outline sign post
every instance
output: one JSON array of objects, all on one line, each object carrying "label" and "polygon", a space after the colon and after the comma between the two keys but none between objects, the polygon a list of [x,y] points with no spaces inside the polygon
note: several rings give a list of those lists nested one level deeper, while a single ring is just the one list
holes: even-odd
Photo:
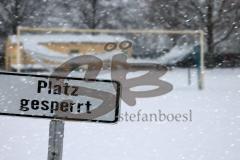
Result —
[{"label": "sign post", "polygon": [[87,79],[67,77],[21,74],[0,72],[0,77],[1,81],[0,86],[0,115],[25,117],[40,118],[46,118],[51,119],[49,131],[48,160],[62,160],[64,131],[64,120],[75,121],[101,122],[103,123],[114,123],[118,121],[119,117],[120,86],[118,81],[105,80]]},{"label": "sign post", "polygon": [[63,147],[64,129],[64,121],[55,119],[57,120],[51,120],[49,130],[49,136],[48,153],[48,160],[62,160]]}]

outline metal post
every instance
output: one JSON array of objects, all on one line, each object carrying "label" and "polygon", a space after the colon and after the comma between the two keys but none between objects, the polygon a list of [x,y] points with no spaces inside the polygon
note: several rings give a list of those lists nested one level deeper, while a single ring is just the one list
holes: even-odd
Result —
[{"label": "metal post", "polygon": [[21,28],[19,25],[17,28],[17,33],[16,37],[17,41],[17,53],[16,51],[17,55],[16,56],[17,72],[21,72],[21,46],[20,42],[21,44],[20,40],[20,36]]},{"label": "metal post", "polygon": [[188,67],[188,84],[190,87],[191,83],[191,69],[192,68]]},{"label": "metal post", "polygon": [[204,33],[205,35],[204,31],[200,30],[200,44],[201,42],[200,48],[201,46],[200,51],[200,56],[201,54],[200,59],[200,66],[199,81],[199,86],[198,86],[200,90],[203,90],[204,88],[204,69],[205,71],[204,62],[204,57],[205,49],[204,51],[205,47],[204,38]]},{"label": "metal post", "polygon": [[62,160],[63,146],[64,128],[64,121],[60,120],[51,120],[50,124],[49,133],[49,138],[48,155],[48,160]]}]

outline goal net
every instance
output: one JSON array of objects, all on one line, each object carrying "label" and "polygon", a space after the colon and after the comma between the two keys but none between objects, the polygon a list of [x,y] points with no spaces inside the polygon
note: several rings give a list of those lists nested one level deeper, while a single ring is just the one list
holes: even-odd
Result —
[{"label": "goal net", "polygon": [[14,70],[18,72],[30,70],[42,70],[51,72],[58,66],[74,57],[81,55],[94,55],[106,62],[110,62],[112,57],[116,54],[124,52],[128,55],[129,62],[136,63],[144,62],[161,64],[171,67],[197,68],[197,80],[198,88],[203,89],[204,61],[204,33],[200,30],[140,30],[99,30],[77,29],[42,28],[37,28],[19,27],[16,35],[10,36],[7,42],[6,57],[6,68],[9,70]]}]

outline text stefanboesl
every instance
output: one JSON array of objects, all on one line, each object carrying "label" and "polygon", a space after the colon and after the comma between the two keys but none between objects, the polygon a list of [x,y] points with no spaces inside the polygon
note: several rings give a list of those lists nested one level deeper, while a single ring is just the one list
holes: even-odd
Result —
[{"label": "text stefanboesl", "polygon": [[120,114],[120,121],[133,122],[192,122],[193,120],[192,116],[193,114],[191,109],[184,113],[164,113],[160,110],[154,113],[143,113],[142,110],[138,110],[137,112],[133,113],[125,112]]}]

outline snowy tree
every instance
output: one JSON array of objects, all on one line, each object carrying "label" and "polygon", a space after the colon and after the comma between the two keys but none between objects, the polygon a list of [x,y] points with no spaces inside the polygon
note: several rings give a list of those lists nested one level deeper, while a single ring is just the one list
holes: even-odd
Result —
[{"label": "snowy tree", "polygon": [[[106,23],[107,24],[112,28],[125,29],[142,29],[147,27],[146,19],[145,21],[145,16],[147,12],[147,4],[146,6],[147,1],[145,0],[137,0],[133,1],[121,0],[119,1],[114,3],[110,3],[113,5],[108,5],[108,13],[108,17]],[[113,1],[109,1],[109,3],[114,1],[112,0]]]},{"label": "snowy tree", "polygon": [[161,27],[169,29],[200,29],[204,30],[206,34],[207,48],[208,53],[212,54],[216,51],[216,47],[230,38],[232,35],[237,33],[240,25],[240,4],[239,0],[175,0],[171,1],[163,0],[151,0],[149,12],[149,20],[153,27],[157,27],[161,26]]},{"label": "snowy tree", "polygon": [[99,9],[100,5],[99,7],[99,1],[97,0],[89,0],[85,5],[81,5],[84,6],[81,10],[81,12],[84,18],[84,21],[88,28],[92,29],[96,29],[100,22],[100,15],[98,14],[97,13]]},{"label": "snowy tree", "polygon": [[36,8],[38,3],[35,2],[37,1],[31,0],[1,0],[0,3],[0,23],[1,25],[0,32],[2,36],[5,36],[10,33],[15,34],[16,34],[16,31],[17,27],[22,25],[28,20],[33,20],[35,17],[32,16]]},{"label": "snowy tree", "polygon": [[[41,3],[41,5],[37,15],[41,17],[39,23],[40,26],[45,28],[60,27],[58,28],[65,27],[72,27],[72,20],[73,18],[70,11],[71,11],[72,8],[71,8],[70,4],[72,4],[70,0],[63,1],[61,0],[43,0]],[[36,22],[33,24],[37,24]]]},{"label": "snowy tree", "polygon": [[79,0],[81,1],[75,1],[71,4],[69,4],[73,6],[71,11],[73,16],[74,26],[78,26],[78,22],[84,24],[84,28],[88,28],[92,29],[99,28],[117,29],[136,28],[140,28],[143,26],[144,20],[145,17],[143,16],[145,8],[144,10],[145,5],[144,0],[129,1],[123,0],[116,1],[112,0],[93,0],[85,1]]}]

